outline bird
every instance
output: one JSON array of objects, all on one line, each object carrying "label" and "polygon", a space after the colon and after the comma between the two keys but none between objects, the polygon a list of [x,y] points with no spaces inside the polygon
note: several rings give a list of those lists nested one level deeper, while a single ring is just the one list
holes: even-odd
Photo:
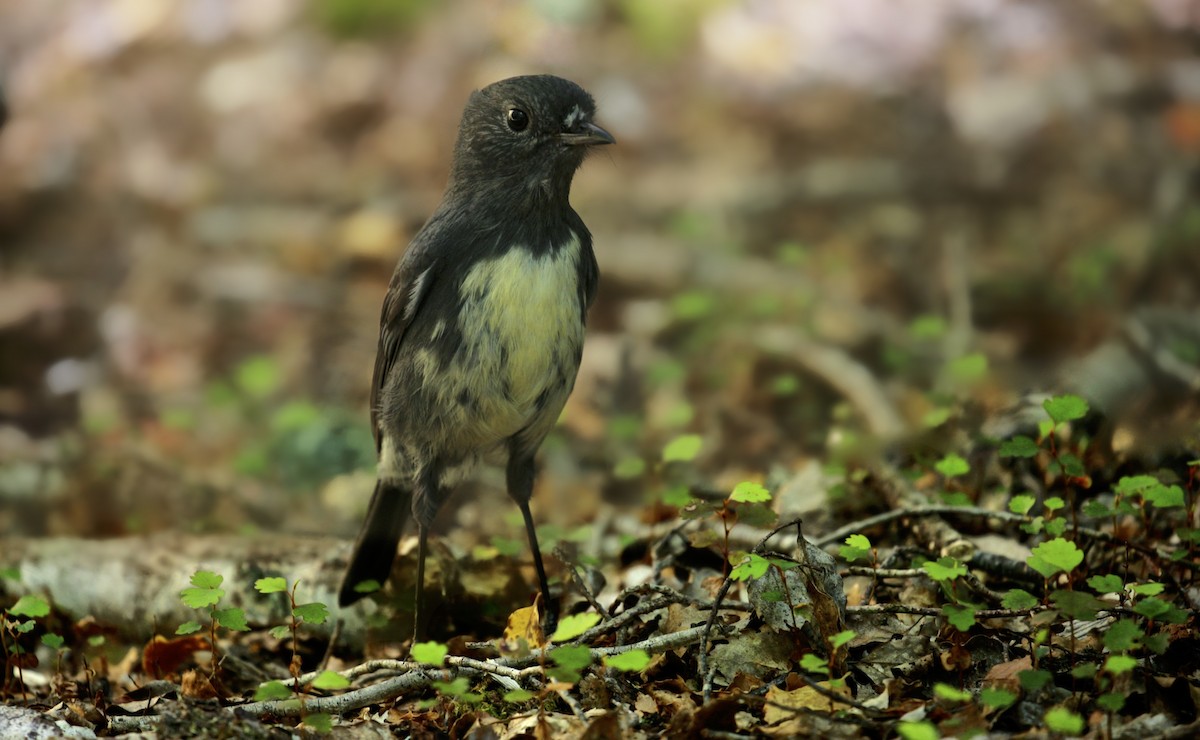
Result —
[{"label": "bird", "polygon": [[399,259],[384,299],[370,397],[370,415],[377,455],[377,482],[339,589],[339,605],[348,607],[389,578],[401,535],[411,518],[418,536],[414,644],[423,632],[424,569],[431,525],[458,483],[481,461],[504,464],[507,492],[522,514],[550,632],[556,616],[529,506],[536,475],[536,452],[557,420],[573,387],[582,356],[587,314],[596,296],[599,274],[591,234],[568,200],[574,175],[593,148],[616,143],[613,136],[595,122],[596,107],[592,96],[574,82],[552,75],[526,75],[497,81],[470,94],[462,115],[443,199]]}]

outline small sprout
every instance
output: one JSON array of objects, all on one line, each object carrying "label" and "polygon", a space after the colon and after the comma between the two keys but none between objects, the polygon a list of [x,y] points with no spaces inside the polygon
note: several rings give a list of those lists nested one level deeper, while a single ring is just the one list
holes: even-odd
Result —
[{"label": "small sprout", "polygon": [[1051,398],[1044,401],[1043,406],[1052,421],[1057,424],[1068,422],[1083,418],[1088,412],[1089,408],[1087,403],[1080,397],[1069,394]]},{"label": "small sprout", "polygon": [[650,655],[641,649],[636,649],[610,656],[604,656],[603,661],[604,665],[615,670],[630,672],[639,672],[645,670],[650,664]]},{"label": "small sprout", "polygon": [[561,620],[552,638],[553,642],[566,642],[578,637],[599,623],[600,615],[594,613],[587,612],[580,614],[567,616]]},{"label": "small sprout", "polygon": [[226,592],[219,587],[223,581],[223,576],[207,571],[197,571],[190,579],[192,587],[183,589],[180,593],[181,600],[187,606],[194,608],[201,608],[216,605]]},{"label": "small sprout", "polygon": [[1082,733],[1085,727],[1084,719],[1079,715],[1065,707],[1059,706],[1048,710],[1044,716],[1046,727],[1053,732],[1074,735],[1078,735]]},{"label": "small sprout", "polygon": [[259,685],[254,694],[254,701],[276,701],[291,698],[292,694],[291,690],[280,681],[274,680]]},{"label": "small sprout", "polygon": [[279,577],[265,577],[255,581],[255,589],[261,593],[266,594],[282,592],[286,592],[287,588],[287,583],[285,578]]},{"label": "small sprout", "polygon": [[232,607],[224,609],[214,610],[212,615],[214,620],[221,626],[227,629],[237,631],[250,631],[244,611],[240,608]]},{"label": "small sprout", "polygon": [[316,732],[322,734],[326,734],[332,732],[332,716],[328,713],[313,713],[305,715],[302,719],[302,724]]},{"label": "small sprout", "polygon": [[1018,681],[1023,689],[1030,692],[1037,691],[1051,682],[1054,676],[1048,671],[1044,670],[1031,670],[1018,671]]},{"label": "small sprout", "polygon": [[1036,456],[1039,450],[1038,446],[1035,441],[1027,436],[1022,435],[1018,435],[1002,443],[999,450],[999,457],[1006,457],[1029,458]]},{"label": "small sprout", "polygon": [[297,605],[293,610],[293,615],[298,619],[307,623],[317,625],[324,624],[327,620],[329,616],[329,611],[325,604],[318,602]]},{"label": "small sprout", "polygon": [[503,695],[503,699],[507,702],[512,703],[521,703],[529,701],[537,696],[531,692],[524,689],[515,689],[507,692]]},{"label": "small sprout", "polygon": [[839,555],[848,562],[853,562],[870,557],[872,548],[869,538],[861,534],[855,534],[847,537],[844,544],[839,551]]},{"label": "small sprout", "polygon": [[588,647],[581,645],[567,645],[556,648],[550,652],[549,656],[554,663],[554,667],[547,669],[547,673],[555,679],[569,683],[575,683],[580,679],[582,672],[592,661],[591,651]]},{"label": "small sprout", "polygon": [[976,610],[973,606],[958,604],[948,604],[943,604],[942,611],[946,617],[948,622],[956,629],[961,632],[966,632],[977,623],[976,616]]},{"label": "small sprout", "polygon": [[972,697],[971,693],[942,682],[935,682],[933,689],[933,693],[935,697],[951,701],[964,702],[970,701]]},{"label": "small sprout", "polygon": [[744,481],[737,484],[729,497],[731,501],[747,503],[753,503],[771,501],[771,495],[767,489],[760,484],[749,481]]},{"label": "small sprout", "polygon": [[311,686],[316,689],[323,690],[340,690],[350,687],[350,681],[344,676],[331,670],[324,670],[312,681]]},{"label": "small sprout", "polygon": [[766,573],[770,563],[764,558],[755,554],[747,554],[749,555],[730,571],[730,578],[736,581],[753,580],[762,577]]},{"label": "small sprout", "polygon": [[1027,560],[1027,564],[1046,578],[1050,578],[1060,572],[1070,572],[1080,565],[1083,559],[1083,554],[1073,542],[1058,538],[1041,543],[1033,549],[1033,553]]},{"label": "small sprout", "polygon": [[980,701],[987,707],[996,710],[1002,710],[1014,704],[1019,697],[1014,693],[1001,688],[983,688],[980,693]]},{"label": "small sprout", "polygon": [[663,451],[662,458],[664,462],[687,462],[693,460],[699,453],[703,444],[703,439],[698,435],[690,434],[676,437],[667,444]]},{"label": "small sprout", "polygon": [[1001,604],[1005,609],[1016,610],[1024,610],[1031,609],[1037,606],[1039,602],[1036,597],[1024,590],[1014,588],[1007,592],[1002,599]]},{"label": "small sprout", "polygon": [[941,735],[936,726],[928,721],[911,721],[903,720],[896,725],[896,731],[903,740],[939,740]]},{"label": "small sprout", "polygon": [[1124,587],[1122,579],[1118,576],[1110,574],[1108,575],[1094,575],[1089,577],[1086,582],[1095,591],[1100,594],[1120,593]]},{"label": "small sprout", "polygon": [[442,665],[448,652],[447,648],[444,644],[432,641],[413,644],[411,651],[411,657],[415,660],[422,663],[430,665],[438,666]]},{"label": "small sprout", "polygon": [[1023,495],[1014,496],[1009,503],[1009,509],[1014,513],[1026,516],[1036,502],[1036,500],[1033,496],[1022,494]]},{"label": "small sprout", "polygon": [[947,478],[952,478],[964,475],[969,472],[970,468],[969,463],[959,455],[951,453],[947,455],[935,464],[935,469],[942,475]]},{"label": "small sprout", "polygon": [[50,611],[50,606],[47,600],[39,596],[29,594],[20,597],[17,601],[8,611],[9,615],[33,618],[38,618],[47,616]]}]

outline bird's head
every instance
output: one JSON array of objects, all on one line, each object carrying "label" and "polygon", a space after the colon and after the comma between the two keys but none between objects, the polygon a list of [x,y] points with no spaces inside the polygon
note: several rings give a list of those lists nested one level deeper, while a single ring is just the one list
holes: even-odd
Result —
[{"label": "bird's head", "polygon": [[473,93],[464,111],[455,150],[452,181],[462,185],[468,182],[475,186],[490,183],[525,189],[531,194],[540,192],[551,197],[567,198],[572,176],[593,146],[614,143],[613,136],[593,122],[595,103],[587,92],[573,82],[551,75],[512,77],[492,84]]}]

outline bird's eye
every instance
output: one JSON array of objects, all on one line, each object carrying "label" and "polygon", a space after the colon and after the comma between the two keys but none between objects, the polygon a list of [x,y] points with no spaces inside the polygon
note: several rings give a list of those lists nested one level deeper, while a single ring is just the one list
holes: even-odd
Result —
[{"label": "bird's eye", "polygon": [[510,129],[515,132],[519,132],[525,130],[529,124],[529,117],[526,112],[518,108],[510,108],[507,113],[507,123]]}]

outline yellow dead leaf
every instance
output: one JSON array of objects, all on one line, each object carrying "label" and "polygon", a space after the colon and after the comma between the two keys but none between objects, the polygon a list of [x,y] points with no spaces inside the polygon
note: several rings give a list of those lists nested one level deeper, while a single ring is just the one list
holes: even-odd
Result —
[{"label": "yellow dead leaf", "polygon": [[535,600],[534,604],[529,607],[518,609],[511,613],[504,631],[502,642],[502,652],[514,652],[519,650],[522,639],[530,649],[537,649],[544,648],[547,642],[541,626],[540,611],[538,607],[539,602]]},{"label": "yellow dead leaf", "polygon": [[[820,711],[829,711],[831,699],[808,685],[791,691],[787,691],[773,687],[766,693],[766,698],[769,703],[765,706],[764,719],[765,723],[772,724],[795,717],[796,711],[806,709]],[[849,697],[849,689],[844,685],[835,688],[830,686],[825,682],[819,684],[833,693]],[[844,707],[834,701],[834,707]]]}]

